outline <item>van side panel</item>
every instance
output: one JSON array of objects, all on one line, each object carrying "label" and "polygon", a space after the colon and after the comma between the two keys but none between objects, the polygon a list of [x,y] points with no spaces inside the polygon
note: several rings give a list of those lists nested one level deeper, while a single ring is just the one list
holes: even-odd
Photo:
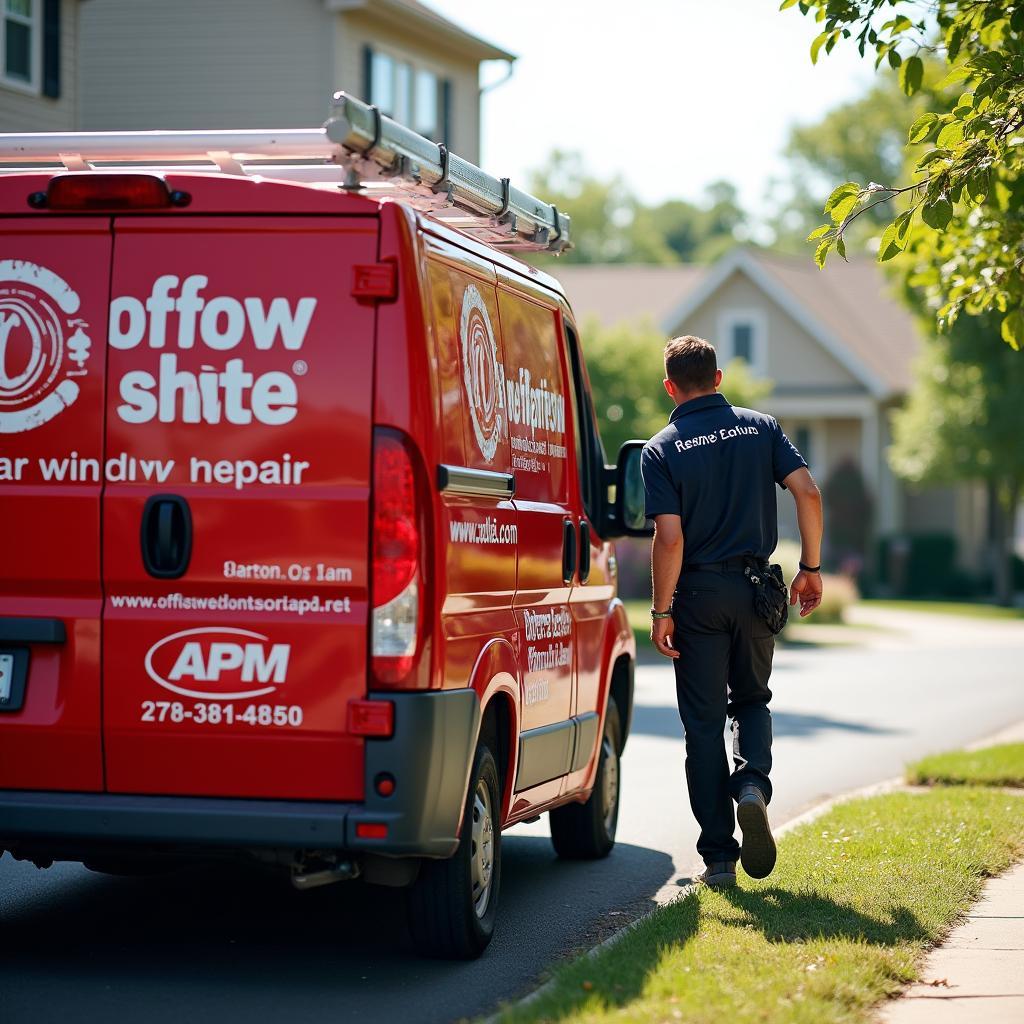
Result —
[{"label": "van side panel", "polygon": [[[0,618],[3,622],[0,650],[27,660],[22,707],[17,710],[0,709],[0,788],[100,790],[103,784],[100,727],[100,617],[102,605],[99,550],[103,452],[104,369],[111,242],[109,218],[28,220],[10,217],[0,221],[0,547]],[[52,642],[30,642],[31,633],[24,619],[48,619]]]},{"label": "van side panel", "polygon": [[[366,694],[369,498],[375,306],[353,298],[354,266],[376,262],[377,219],[269,217],[118,218],[115,235],[108,392],[108,457],[118,469],[108,483],[104,506],[104,575],[108,596],[105,624],[104,729],[108,789],[113,792],[308,799],[362,799],[364,740],[347,733],[347,703]],[[192,548],[182,575],[165,575],[186,533]]]},{"label": "van side panel", "polygon": [[430,342],[437,383],[439,435],[438,462],[447,468],[439,481],[440,585],[443,598],[439,610],[444,686],[469,686],[481,650],[495,637],[515,643],[516,625],[512,612],[517,566],[517,516],[512,500],[512,476],[502,369],[503,363],[494,283],[486,265],[470,259],[456,248],[427,237],[425,267]]},{"label": "van side panel", "polygon": [[575,731],[571,720],[573,704],[573,662],[576,637],[569,605],[573,573],[563,580],[563,553],[567,544],[574,544],[575,518],[570,499],[568,432],[569,394],[555,308],[544,303],[540,294],[529,295],[511,286],[518,284],[509,274],[499,274],[498,300],[505,359],[506,396],[519,528],[520,557],[515,605],[523,686],[520,755],[516,788],[528,803],[541,803],[558,795],[571,760]]}]

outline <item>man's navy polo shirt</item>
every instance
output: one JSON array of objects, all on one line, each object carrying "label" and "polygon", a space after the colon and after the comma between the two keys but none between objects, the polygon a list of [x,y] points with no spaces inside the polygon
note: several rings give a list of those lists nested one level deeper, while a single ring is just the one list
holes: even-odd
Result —
[{"label": "man's navy polo shirt", "polygon": [[684,557],[686,564],[716,562],[750,553],[766,559],[775,549],[778,537],[775,485],[806,463],[772,416],[730,405],[723,395],[715,393],[684,402],[672,412],[668,425],[643,448],[641,465],[645,491],[645,514],[649,518],[662,514],[681,515],[684,538]]}]

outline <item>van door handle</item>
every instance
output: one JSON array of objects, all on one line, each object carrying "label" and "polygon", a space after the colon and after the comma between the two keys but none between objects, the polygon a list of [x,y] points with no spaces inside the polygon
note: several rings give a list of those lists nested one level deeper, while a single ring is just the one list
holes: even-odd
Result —
[{"label": "van door handle", "polygon": [[563,583],[571,583],[576,569],[577,560],[576,539],[576,529],[571,520],[567,519],[563,521]]},{"label": "van door handle", "polygon": [[579,577],[581,583],[586,583],[589,578],[591,563],[590,526],[588,520],[582,519],[579,526]]},{"label": "van door handle", "polygon": [[186,572],[190,560],[192,544],[192,520],[189,507],[185,499],[177,495],[154,495],[147,499],[143,512],[141,527],[141,550],[143,563],[147,573],[156,578],[167,579],[178,578]]}]

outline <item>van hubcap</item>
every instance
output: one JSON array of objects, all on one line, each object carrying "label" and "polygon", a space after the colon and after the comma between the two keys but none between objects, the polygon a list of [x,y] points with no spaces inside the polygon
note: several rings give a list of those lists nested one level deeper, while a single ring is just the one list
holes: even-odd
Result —
[{"label": "van hubcap", "polygon": [[619,785],[619,766],[618,755],[611,737],[605,736],[603,740],[602,750],[603,762],[602,809],[604,826],[607,834],[613,837],[616,823]]},{"label": "van hubcap", "polygon": [[490,791],[485,781],[480,779],[475,790],[472,811],[471,857],[472,871],[472,893],[475,911],[478,917],[483,917],[488,907],[491,891],[494,849]]}]

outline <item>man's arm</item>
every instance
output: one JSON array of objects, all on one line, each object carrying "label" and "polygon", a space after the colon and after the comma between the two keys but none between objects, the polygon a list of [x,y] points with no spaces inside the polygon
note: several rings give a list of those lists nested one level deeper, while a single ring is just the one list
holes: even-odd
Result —
[{"label": "man's arm", "polygon": [[[662,514],[654,517],[655,533],[652,545],[652,582],[653,608],[660,612],[670,610],[672,597],[678,581],[683,561],[684,540],[680,515]],[[660,653],[671,658],[679,657],[679,653],[673,646],[673,618],[652,619],[651,641]]]},{"label": "man's arm", "polygon": [[[783,482],[794,498],[801,541],[801,563],[819,567],[823,529],[823,515],[821,494],[811,474],[804,466],[787,475]],[[822,580],[819,572],[805,572],[801,570],[793,580],[791,586],[790,604],[794,606],[799,599],[801,617],[807,616],[820,604],[822,596]]]}]

